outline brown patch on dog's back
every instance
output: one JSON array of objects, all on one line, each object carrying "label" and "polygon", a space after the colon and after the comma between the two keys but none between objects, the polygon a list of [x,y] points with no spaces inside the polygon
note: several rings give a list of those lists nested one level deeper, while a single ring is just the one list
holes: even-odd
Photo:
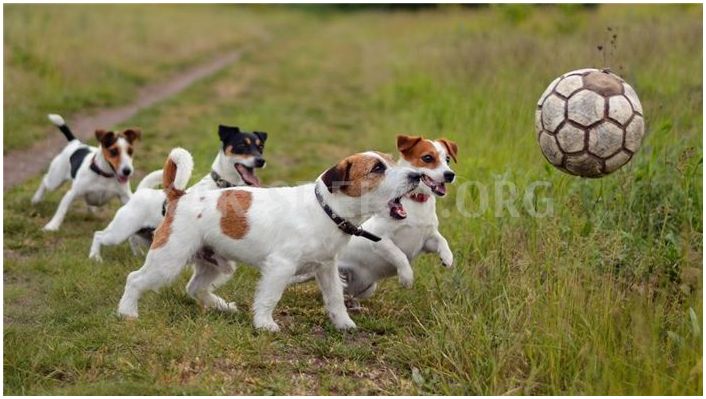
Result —
[{"label": "brown patch on dog's back", "polygon": [[217,202],[217,207],[221,213],[220,227],[222,232],[229,237],[236,239],[241,239],[246,235],[249,229],[247,218],[247,214],[252,202],[252,193],[244,190],[224,190],[221,194]]},{"label": "brown patch on dog's back", "polygon": [[168,241],[169,237],[171,233],[171,226],[173,222],[178,202],[177,200],[168,202],[167,208],[164,220],[162,222],[157,228],[154,233],[153,242],[152,240],[151,249],[157,249],[165,245]]},{"label": "brown patch on dog's back", "polygon": [[[432,141],[416,136],[405,136],[401,135],[397,137],[398,149],[401,153],[404,159],[414,166],[421,168],[427,168],[434,169],[440,165],[440,155]],[[428,155],[432,157],[432,162],[425,162],[422,158]]]}]

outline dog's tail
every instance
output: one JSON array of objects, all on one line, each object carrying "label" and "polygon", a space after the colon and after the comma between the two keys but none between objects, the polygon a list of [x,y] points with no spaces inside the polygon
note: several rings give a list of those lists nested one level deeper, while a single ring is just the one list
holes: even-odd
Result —
[{"label": "dog's tail", "polygon": [[192,173],[193,167],[193,160],[191,154],[183,148],[174,148],[170,153],[163,168],[163,178],[162,183],[169,202],[175,200],[185,194],[185,190]]},{"label": "dog's tail", "polygon": [[75,140],[76,138],[61,116],[57,114],[48,114],[48,118],[53,124],[59,128],[59,129],[64,135],[69,142]]},{"label": "dog's tail", "polygon": [[157,170],[150,173],[143,178],[137,186],[136,191],[144,188],[154,188],[163,182],[163,170]]}]

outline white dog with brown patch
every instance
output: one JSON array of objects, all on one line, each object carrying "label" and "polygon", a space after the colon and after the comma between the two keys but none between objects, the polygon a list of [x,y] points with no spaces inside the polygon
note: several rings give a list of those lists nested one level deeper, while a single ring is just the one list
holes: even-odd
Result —
[{"label": "white dog with brown patch", "polygon": [[46,192],[55,190],[65,182],[71,180],[73,185],[63,197],[53,217],[44,227],[44,231],[57,231],[74,199],[83,198],[91,210],[95,207],[103,205],[115,197],[119,197],[123,204],[129,200],[132,194],[129,182],[133,169],[132,159],[134,142],[141,137],[141,130],[132,128],[117,134],[111,131],[95,130],[95,136],[99,143],[99,147],[88,146],[75,137],[60,115],[50,114],[48,116],[51,122],[59,128],[69,142],[64,148],[52,161],[32,199],[32,204],[37,204],[42,200]]},{"label": "white dog with brown patch", "polygon": [[[156,230],[153,243],[142,268],[129,274],[118,308],[119,315],[130,318],[138,317],[138,300],[147,290],[154,290],[174,280],[194,254],[206,246],[219,256],[258,267],[261,273],[253,305],[255,328],[273,331],[279,330],[272,313],[289,281],[296,274],[314,272],[330,318],[337,329],[355,328],[355,324],[348,315],[343,298],[343,288],[335,262],[336,255],[348,242],[352,235],[360,235],[372,240],[379,239],[356,225],[384,208],[398,208],[400,198],[418,186],[421,175],[411,168],[396,166],[389,157],[375,152],[360,153],[348,157],[326,171],[313,183],[292,187],[260,188],[245,187],[184,194],[193,164],[190,154],[182,149],[173,149],[165,164],[164,179],[168,201],[165,220]],[[189,285],[201,304],[208,307],[226,308],[225,301],[208,290],[213,280],[208,265],[197,264]]]},{"label": "white dog with brown patch", "polygon": [[338,267],[345,283],[345,293],[355,299],[364,299],[370,297],[376,289],[378,280],[397,275],[401,285],[409,289],[413,282],[413,271],[410,263],[423,252],[438,254],[444,266],[449,267],[453,266],[453,255],[446,240],[438,230],[439,222],[436,213],[436,196],[442,197],[446,195],[446,184],[454,181],[455,173],[449,166],[451,159],[456,160],[458,148],[454,142],[446,139],[431,140],[416,136],[399,135],[397,139],[397,146],[401,156],[398,165],[405,167],[410,167],[423,174],[422,184],[401,199],[402,208],[392,208],[390,213],[379,213],[365,222],[362,227],[366,230],[381,237],[381,242],[372,242],[354,237],[340,253],[338,259]]}]

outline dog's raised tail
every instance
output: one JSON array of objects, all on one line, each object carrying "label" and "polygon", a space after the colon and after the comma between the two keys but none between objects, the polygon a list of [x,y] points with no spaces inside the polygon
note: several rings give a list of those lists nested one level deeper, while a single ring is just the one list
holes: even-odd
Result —
[{"label": "dog's raised tail", "polygon": [[59,128],[59,129],[64,135],[69,142],[75,140],[76,138],[61,116],[57,114],[48,114],[48,118],[53,124]]},{"label": "dog's raised tail", "polygon": [[182,148],[174,148],[170,153],[163,168],[163,186],[168,199],[170,201],[176,200],[184,194],[193,169],[193,160],[191,154],[186,150]]},{"label": "dog's raised tail", "polygon": [[157,170],[150,173],[143,178],[137,186],[136,191],[141,189],[148,188],[154,188],[163,182],[163,170]]}]

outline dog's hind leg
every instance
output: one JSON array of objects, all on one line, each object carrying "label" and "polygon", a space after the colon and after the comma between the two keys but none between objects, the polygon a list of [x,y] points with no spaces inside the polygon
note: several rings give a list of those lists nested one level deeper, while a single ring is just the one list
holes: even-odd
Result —
[{"label": "dog's hind leg", "polygon": [[118,312],[122,317],[137,319],[137,305],[140,298],[144,293],[151,290],[155,291],[173,281],[177,278],[191,256],[187,248],[179,248],[178,244],[166,245],[168,246],[156,250],[152,250],[147,254],[147,258],[144,265],[140,269],[129,274],[125,286],[125,290],[118,306]]},{"label": "dog's hind leg", "polygon": [[46,231],[57,231],[62,223],[67,212],[71,204],[77,196],[76,190],[72,187],[64,196],[60,202],[56,212],[50,222],[45,225],[43,229]]},{"label": "dog's hind leg", "polygon": [[44,175],[37,190],[33,196],[31,202],[33,204],[40,203],[47,191],[53,191],[60,187],[63,183],[71,178],[68,162],[66,162],[64,158],[59,157],[53,159],[48,170]]},{"label": "dog's hind leg", "polygon": [[[213,291],[232,277],[233,273],[223,273],[220,268],[203,259],[196,259],[194,265],[194,272],[186,288],[188,294],[206,308],[214,308],[218,310],[232,312],[237,311],[237,307],[234,302],[227,302],[222,298],[214,294]],[[227,262],[225,259],[219,258],[219,262]]]},{"label": "dog's hind leg", "polygon": [[329,264],[321,265],[316,272],[316,279],[322,293],[324,303],[330,319],[337,329],[342,330],[353,329],[357,327],[349,316],[345,305],[343,293],[343,287],[338,270],[334,262]]},{"label": "dog's hind leg", "polygon": [[89,258],[98,261],[102,261],[100,253],[101,246],[106,245],[117,245],[125,241],[144,227],[144,217],[138,209],[132,209],[139,204],[132,206],[129,204],[120,208],[113,219],[104,230],[94,232],[94,236],[89,255]]}]

